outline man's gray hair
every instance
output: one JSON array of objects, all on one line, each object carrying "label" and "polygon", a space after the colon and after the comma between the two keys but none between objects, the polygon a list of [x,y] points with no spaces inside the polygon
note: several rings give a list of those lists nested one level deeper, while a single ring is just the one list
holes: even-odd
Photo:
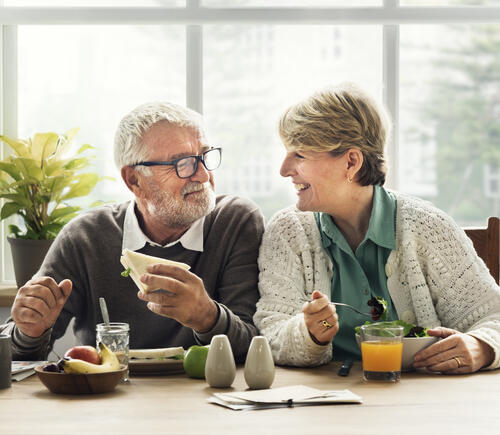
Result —
[{"label": "man's gray hair", "polygon": [[199,113],[185,107],[171,103],[165,102],[153,102],[140,105],[128,114],[121,120],[115,135],[114,148],[114,153],[115,163],[119,171],[122,167],[148,160],[148,151],[144,146],[142,140],[144,134],[155,124],[163,121],[176,126],[193,128],[201,132],[203,131],[202,121],[202,117]]}]

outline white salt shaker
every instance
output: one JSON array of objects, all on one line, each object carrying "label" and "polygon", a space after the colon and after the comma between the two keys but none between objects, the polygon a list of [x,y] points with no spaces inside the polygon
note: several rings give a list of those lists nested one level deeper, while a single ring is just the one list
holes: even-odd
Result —
[{"label": "white salt shaker", "polygon": [[213,336],[211,341],[205,367],[205,377],[209,385],[216,388],[225,388],[231,386],[236,376],[236,366],[230,343],[227,336],[223,334]]},{"label": "white salt shaker", "polygon": [[255,336],[252,340],[247,355],[244,370],[245,381],[250,389],[267,389],[272,385],[275,375],[275,368],[270,346],[265,336]]}]

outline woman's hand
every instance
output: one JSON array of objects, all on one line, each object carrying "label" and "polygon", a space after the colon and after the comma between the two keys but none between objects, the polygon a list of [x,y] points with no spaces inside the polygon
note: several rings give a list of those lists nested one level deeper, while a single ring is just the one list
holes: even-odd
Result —
[{"label": "woman's hand", "polygon": [[431,371],[449,374],[460,374],[471,373],[477,371],[483,367],[490,365],[494,358],[493,349],[486,343],[470,335],[462,333],[452,329],[441,327],[427,330],[429,335],[444,338],[442,340],[417,353],[413,365],[416,369],[424,367]]},{"label": "woman's hand", "polygon": [[326,345],[330,342],[339,330],[338,317],[334,306],[329,304],[327,297],[318,291],[314,291],[312,295],[312,301],[304,303],[302,310],[304,317],[305,323],[312,338],[317,344]]}]

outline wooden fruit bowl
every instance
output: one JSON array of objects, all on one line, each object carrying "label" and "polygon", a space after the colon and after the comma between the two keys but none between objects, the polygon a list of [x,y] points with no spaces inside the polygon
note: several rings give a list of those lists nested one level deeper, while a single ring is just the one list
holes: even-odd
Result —
[{"label": "wooden fruit bowl", "polygon": [[97,394],[110,392],[114,390],[126,373],[126,367],[122,365],[121,370],[103,373],[81,374],[72,374],[49,372],[43,371],[43,366],[39,366],[34,369],[40,380],[52,393],[61,394]]}]

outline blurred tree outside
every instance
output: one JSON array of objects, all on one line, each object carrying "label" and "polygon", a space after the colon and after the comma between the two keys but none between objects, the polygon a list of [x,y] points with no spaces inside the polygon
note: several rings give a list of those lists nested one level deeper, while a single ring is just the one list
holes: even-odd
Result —
[{"label": "blurred tree outside", "polygon": [[[424,124],[430,125],[435,146],[437,196],[430,198],[463,225],[485,225],[485,216],[499,216],[500,209],[500,29],[498,25],[470,26],[465,34],[462,26],[446,26],[449,32],[455,33],[455,46],[441,49],[439,60],[435,61],[435,70],[439,74],[432,80],[430,96],[422,109]],[[429,130],[421,135],[426,136]]]}]

